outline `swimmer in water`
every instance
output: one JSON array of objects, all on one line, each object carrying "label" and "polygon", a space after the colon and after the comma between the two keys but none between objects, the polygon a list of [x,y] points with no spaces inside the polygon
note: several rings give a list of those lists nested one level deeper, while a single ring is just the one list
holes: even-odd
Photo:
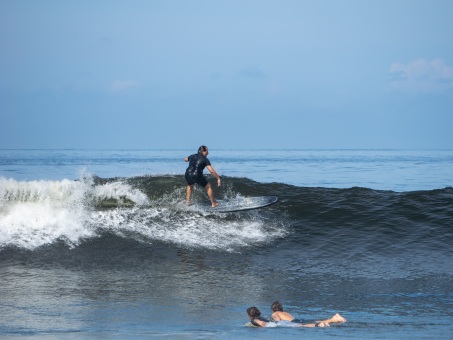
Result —
[{"label": "swimmer in water", "polygon": [[[291,314],[284,312],[287,314],[286,319],[273,320],[273,321],[267,319],[261,316],[261,313],[257,307],[251,307],[247,309],[247,314],[249,318],[251,323],[255,326],[259,327],[278,326],[279,324],[283,326],[302,327],[330,327],[330,323],[343,323],[347,320],[337,313],[329,319],[324,320],[313,323],[300,323],[294,322],[295,318],[289,315]],[[289,323],[282,323],[287,322]]]},{"label": "swimmer in water", "polygon": [[194,184],[196,183],[205,188],[207,192],[209,198],[211,202],[212,207],[215,208],[219,203],[215,201],[211,185],[203,175],[203,171],[205,167],[209,170],[212,175],[217,179],[217,187],[221,186],[221,181],[219,176],[213,168],[207,156],[209,154],[208,147],[204,146],[200,146],[197,153],[183,159],[185,162],[189,162],[189,165],[185,173],[185,178],[187,182],[186,199],[186,204],[189,205],[193,190]]}]

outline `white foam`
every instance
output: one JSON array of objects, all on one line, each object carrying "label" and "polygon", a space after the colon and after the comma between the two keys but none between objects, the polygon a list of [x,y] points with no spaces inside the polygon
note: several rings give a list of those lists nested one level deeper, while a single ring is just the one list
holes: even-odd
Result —
[{"label": "white foam", "polygon": [[54,242],[60,238],[71,245],[78,244],[81,239],[96,235],[96,226],[92,224],[92,218],[93,202],[108,198],[119,199],[124,197],[139,204],[147,204],[148,200],[145,194],[120,182],[115,182],[95,187],[91,178],[87,178],[81,181],[64,180],[60,181],[33,181],[23,182],[10,179],[0,178],[0,246],[13,245],[30,249]]},{"label": "white foam", "polygon": [[[177,203],[182,200],[182,190],[176,190],[158,200],[150,202],[147,195],[121,180],[100,185],[95,185],[91,177],[78,181],[63,180],[59,181],[33,181],[23,182],[10,179],[0,178],[0,247],[12,245],[30,249],[62,240],[71,246],[77,245],[84,239],[98,236],[100,232],[111,232],[124,237],[130,237],[143,242],[152,243],[156,241],[175,244],[187,248],[205,248],[232,251],[238,248],[265,242],[283,236],[286,232],[285,227],[262,219],[252,213],[244,214],[237,218],[229,218],[187,211]],[[127,198],[136,204],[132,207],[122,207],[120,203],[116,209],[100,210],[96,208],[97,203],[107,199],[114,199],[120,201]]]},{"label": "white foam", "polygon": [[22,182],[9,179],[0,178],[0,246],[11,245],[27,248],[34,248],[44,244],[51,243],[60,238],[66,240],[71,244],[77,243],[81,238],[90,236],[94,233],[85,227],[86,215],[85,203],[86,195],[89,184],[85,182],[76,182],[67,180],[57,181],[38,181]]},{"label": "white foam", "polygon": [[190,212],[179,212],[165,207],[137,208],[130,209],[121,209],[93,212],[93,223],[104,226],[102,227],[119,235],[129,235],[134,234],[134,238],[146,242],[162,241],[168,243],[172,243],[185,248],[203,248],[233,251],[241,247],[264,243],[285,235],[287,231],[284,225],[273,225],[258,218],[243,218],[235,220],[229,220],[220,216],[213,218]]},{"label": "white foam", "polygon": [[92,193],[93,197],[96,201],[100,201],[104,199],[108,199],[112,198],[120,201],[126,198],[132,201],[136,204],[141,205],[145,205],[149,204],[148,197],[143,193],[137,189],[131,188],[128,184],[121,182],[113,182],[98,186],[94,187]]}]

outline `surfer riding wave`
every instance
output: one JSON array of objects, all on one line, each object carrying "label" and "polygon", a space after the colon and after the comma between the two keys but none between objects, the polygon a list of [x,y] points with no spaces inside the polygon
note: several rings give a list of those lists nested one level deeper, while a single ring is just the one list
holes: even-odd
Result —
[{"label": "surfer riding wave", "polygon": [[187,182],[186,199],[186,204],[189,205],[195,183],[207,189],[206,190],[212,206],[214,209],[219,203],[215,201],[213,191],[211,185],[203,175],[204,168],[207,168],[210,172],[217,180],[217,186],[221,186],[221,181],[219,176],[213,168],[207,156],[209,153],[207,146],[201,145],[198,150],[198,153],[185,158],[184,159],[185,162],[189,162],[189,165],[185,173],[185,178]]}]

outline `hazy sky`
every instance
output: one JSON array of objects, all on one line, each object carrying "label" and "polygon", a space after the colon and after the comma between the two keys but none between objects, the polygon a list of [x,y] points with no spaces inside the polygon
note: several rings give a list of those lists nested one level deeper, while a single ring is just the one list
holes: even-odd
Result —
[{"label": "hazy sky", "polygon": [[202,144],[219,148],[453,148],[453,1],[449,0],[325,0],[299,1],[231,0],[226,1],[168,0],[122,1],[0,0],[0,148],[80,148],[101,149],[196,148]]}]

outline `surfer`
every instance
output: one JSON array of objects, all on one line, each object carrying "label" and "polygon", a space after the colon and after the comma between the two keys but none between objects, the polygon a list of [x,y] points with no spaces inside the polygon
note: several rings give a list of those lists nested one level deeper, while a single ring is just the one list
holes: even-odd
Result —
[{"label": "surfer", "polygon": [[[279,301],[275,301],[271,306],[272,315],[271,316],[271,321],[289,321],[297,323],[304,323],[305,321],[294,318],[290,313],[284,311],[282,305]],[[327,320],[319,321],[324,323],[326,322],[330,323],[334,322],[337,323],[346,322],[346,319],[341,316],[341,315],[337,313],[331,318]]]},{"label": "surfer", "polygon": [[276,314],[278,320],[274,319],[274,311],[271,321],[261,316],[261,313],[257,307],[251,307],[247,309],[247,314],[249,318],[251,323],[255,326],[262,327],[274,327],[278,326],[295,327],[330,327],[330,323],[343,323],[347,320],[337,313],[329,319],[313,322],[315,323],[310,323],[294,322],[297,320],[289,314],[285,312],[287,315],[282,318],[278,318]]},{"label": "surfer", "polygon": [[218,202],[215,201],[212,189],[210,184],[207,180],[203,175],[203,171],[205,167],[209,170],[212,175],[217,179],[217,186],[221,186],[221,181],[219,176],[213,168],[207,156],[209,154],[208,147],[204,146],[199,146],[198,153],[185,158],[184,159],[185,162],[189,162],[189,165],[185,173],[185,178],[187,182],[186,199],[186,204],[189,204],[193,190],[194,184],[196,183],[205,188],[213,208],[217,206]]}]

